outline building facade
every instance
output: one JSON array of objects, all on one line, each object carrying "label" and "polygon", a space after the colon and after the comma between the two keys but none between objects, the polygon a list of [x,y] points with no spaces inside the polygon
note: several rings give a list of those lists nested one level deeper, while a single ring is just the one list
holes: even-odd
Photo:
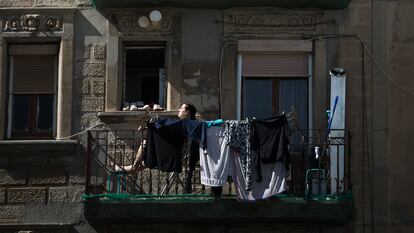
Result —
[{"label": "building facade", "polygon": [[[414,114],[410,106],[414,99],[414,85],[411,71],[414,29],[411,22],[414,3],[408,0],[400,0],[306,1],[254,2],[160,1],[156,3],[127,0],[112,1],[96,0],[0,0],[0,200],[0,232],[7,232],[302,232],[412,232],[414,220],[414,198],[410,180],[412,141],[410,121]],[[248,117],[262,118],[294,111],[298,128],[327,130],[326,110],[332,109],[330,68],[343,67],[346,71],[345,122],[348,137],[342,178],[337,187],[352,194],[352,201],[287,203],[279,200],[255,203],[248,207],[234,201],[213,201],[206,204],[184,202],[142,203],[126,199],[109,202],[88,198],[90,194],[102,194],[98,186],[93,186],[99,179],[91,158],[98,149],[98,134],[106,132],[106,141],[113,137],[120,151],[112,151],[114,155],[125,154],[118,162],[124,163],[136,149],[125,140],[120,144],[123,132],[137,129],[145,117],[157,118],[164,115],[174,115],[184,101],[194,103],[203,119],[242,119]],[[158,104],[166,110],[157,112],[143,110],[131,111],[132,104],[138,106]],[[141,140],[139,134],[127,140]],[[106,184],[107,173],[99,183]]]}]

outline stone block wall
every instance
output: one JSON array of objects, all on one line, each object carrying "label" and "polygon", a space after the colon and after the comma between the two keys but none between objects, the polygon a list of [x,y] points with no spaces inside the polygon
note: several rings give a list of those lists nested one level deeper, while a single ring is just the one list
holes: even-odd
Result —
[{"label": "stone block wall", "polygon": [[82,50],[83,54],[83,58],[79,59],[78,65],[75,69],[79,69],[78,75],[76,81],[78,90],[76,90],[79,94],[77,101],[80,105],[78,109],[81,117],[81,129],[84,129],[92,125],[98,121],[94,118],[95,112],[101,112],[105,110],[105,76],[106,62],[105,64],[106,56],[106,45],[100,44],[88,44],[83,46]]},{"label": "stone block wall", "polygon": [[[3,160],[0,170],[0,232],[4,232],[8,230],[15,232],[23,230],[27,230],[35,232],[51,232],[60,224],[62,230],[65,226],[78,225],[82,218],[82,197],[85,187],[84,165],[85,159],[81,154],[78,147],[69,146],[67,151],[53,152],[54,145],[43,145],[42,148],[51,152],[43,152],[39,151],[35,152],[17,153],[13,152],[1,153]],[[50,230],[42,230],[38,227],[42,228]]]},{"label": "stone block wall", "polygon": [[92,9],[81,9],[76,12],[74,18],[74,27],[78,29],[74,31],[74,37],[73,46],[74,50],[73,67],[74,71],[73,84],[74,88],[73,93],[74,97],[72,102],[73,108],[73,114],[72,119],[73,123],[72,130],[75,132],[79,132],[98,123],[97,113],[105,111],[106,96],[107,68],[107,53],[108,49],[107,44],[107,27],[108,21],[102,14]]}]

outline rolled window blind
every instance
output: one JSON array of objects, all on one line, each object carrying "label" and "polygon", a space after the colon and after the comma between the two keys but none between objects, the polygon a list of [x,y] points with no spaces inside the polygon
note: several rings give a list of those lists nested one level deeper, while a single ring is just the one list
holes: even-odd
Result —
[{"label": "rolled window blind", "polygon": [[301,53],[299,54],[242,54],[242,77],[279,77],[283,78],[296,77],[309,77],[309,57],[308,53]]},{"label": "rolled window blind", "polygon": [[53,55],[39,55],[35,56],[31,55],[18,55],[12,56],[13,62],[13,67],[12,90],[13,94],[53,94],[55,89],[55,79],[57,68],[57,56]]}]

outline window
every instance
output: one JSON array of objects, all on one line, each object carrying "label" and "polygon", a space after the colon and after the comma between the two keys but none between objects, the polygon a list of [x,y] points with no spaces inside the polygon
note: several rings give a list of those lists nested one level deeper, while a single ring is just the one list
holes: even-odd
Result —
[{"label": "window", "polygon": [[309,128],[308,116],[309,116],[309,65],[309,53],[292,53],[276,54],[256,53],[254,54],[243,54],[241,57],[241,93],[241,118],[248,117],[265,118],[278,115],[284,112],[290,112],[294,108],[299,119],[296,119],[300,128]]},{"label": "window", "polygon": [[[248,117],[265,118],[278,115],[283,112],[290,112],[293,105],[295,111],[299,111],[299,115],[308,117],[308,86],[307,79],[293,79],[271,78],[259,78],[245,77],[243,85],[244,87],[243,91],[244,95],[243,100],[243,116]],[[307,118],[303,118],[306,120],[302,122],[301,127],[307,128]]]},{"label": "window", "polygon": [[9,74],[9,91],[8,114],[8,125],[7,138],[12,139],[48,139],[53,138],[55,129],[55,92],[56,86],[58,50],[57,45],[46,45],[10,45],[8,48]]},{"label": "window", "polygon": [[166,90],[165,59],[165,51],[164,47],[150,47],[126,47],[125,52],[125,68],[124,91],[124,105],[135,103],[139,106],[148,104],[149,105],[158,104],[165,107]]}]

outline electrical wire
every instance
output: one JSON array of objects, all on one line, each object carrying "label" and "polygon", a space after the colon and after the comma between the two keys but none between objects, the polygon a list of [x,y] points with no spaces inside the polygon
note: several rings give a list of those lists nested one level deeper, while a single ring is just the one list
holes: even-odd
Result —
[{"label": "electrical wire", "polygon": [[381,66],[378,61],[374,56],[371,51],[371,50],[361,38],[356,35],[352,35],[342,34],[344,35],[339,34],[335,34],[333,35],[323,35],[314,37],[309,39],[310,40],[332,39],[343,38],[354,38],[360,41],[360,42],[364,47],[370,57],[378,69],[391,84],[400,89],[413,96],[414,96],[414,92],[404,87],[393,80]]},{"label": "electrical wire", "polygon": [[[117,137],[113,130],[109,127],[111,126],[107,124],[102,122],[97,122],[97,123],[87,128],[72,135],[64,137],[59,137],[61,138],[55,137],[55,139],[60,140],[62,140],[69,139],[87,132],[93,129],[94,128],[102,125],[107,127],[109,132],[114,138],[116,140]],[[140,120],[138,126],[138,130],[142,130],[141,129],[144,123],[148,118],[148,111],[141,121]],[[117,149],[121,149],[118,144],[116,145],[120,148]],[[158,118],[158,115],[157,116]]]},{"label": "electrical wire", "polygon": [[[365,59],[364,47],[362,43],[361,42],[361,46],[362,52],[361,50],[362,66],[362,80],[361,78],[362,84],[362,107],[363,111],[362,126],[362,135],[363,133],[362,142],[362,170],[362,187],[365,187],[365,138],[366,134],[365,121],[366,113],[365,98],[366,94],[365,83],[365,66],[364,57]],[[362,208],[363,214],[362,213],[363,223],[363,233],[365,233],[366,219],[366,212],[365,208],[366,207]],[[363,200],[362,201],[365,207],[365,188],[363,188],[362,191]]]},{"label": "electrical wire", "polygon": [[82,134],[90,130],[91,130],[96,127],[102,125],[108,126],[109,127],[108,125],[102,122],[99,122],[91,126],[86,129],[69,136],[63,137],[57,138],[59,137],[55,137],[55,139],[60,140],[62,140],[69,139]]},{"label": "electrical wire", "polygon": [[374,198],[374,193],[375,191],[373,185],[374,179],[373,177],[374,161],[368,149],[369,145],[368,136],[366,128],[367,115],[366,110],[366,96],[365,73],[365,62],[364,60],[365,56],[364,52],[366,51],[379,71],[383,74],[386,80],[396,87],[400,89],[413,96],[414,96],[414,92],[404,87],[392,79],[388,74],[382,67],[378,61],[374,56],[371,49],[368,46],[358,35],[322,35],[322,36],[311,38],[312,40],[319,39],[340,38],[345,37],[357,39],[361,43],[362,53],[361,55],[362,59],[362,88],[363,94],[362,99],[363,103],[363,120],[362,124],[363,130],[363,139],[362,137],[363,145],[363,175],[362,173],[363,178],[362,193],[364,206],[362,211],[363,225],[363,232],[367,231],[366,230],[366,220],[365,199],[366,195],[365,188],[365,167],[368,167],[368,177],[370,210],[371,232],[374,233],[375,231]]},{"label": "electrical wire", "polygon": [[[60,138],[54,137],[58,140],[62,140],[69,139],[82,134],[86,133],[94,128],[103,125],[101,126],[105,126],[109,129],[107,129],[110,135],[114,138],[116,147],[120,150],[118,151],[122,151],[122,149],[119,143],[118,142],[118,137],[117,137],[115,132],[112,130],[108,124],[101,122],[97,122],[97,123],[89,127],[88,128],[74,134],[66,137],[62,137]],[[148,120],[149,115],[148,113],[150,112],[146,112],[145,116],[138,123],[138,130],[142,130],[142,127],[147,120]],[[109,158],[114,165],[116,166],[116,165],[112,158],[110,156]],[[122,166],[118,166],[123,170],[121,171],[125,171],[124,167]],[[155,116],[158,117],[158,115]]]},{"label": "electrical wire", "polygon": [[397,83],[392,79],[389,76],[382,68],[379,63],[376,59],[371,52],[369,48],[363,40],[357,36],[356,37],[363,45],[371,58],[374,62],[378,69],[383,73],[387,80],[393,84],[395,86],[405,91],[409,94],[414,96],[414,92],[411,91]]},{"label": "electrical wire", "polygon": [[[373,193],[372,191],[374,190],[370,190],[372,194],[371,195],[371,207],[370,205],[371,211],[371,233],[375,233],[375,227],[374,225],[375,221],[374,208]],[[374,25],[374,0],[370,0],[370,22],[371,28],[370,26],[371,35],[374,35],[374,29],[373,25]],[[367,136],[367,155],[369,159],[369,151],[374,151],[374,146],[372,142],[370,147],[368,140],[368,133]],[[373,37],[371,37],[371,50],[374,50],[372,49],[373,43]],[[371,82],[373,78],[373,72],[371,72]],[[368,117],[365,111],[365,115],[368,121]],[[371,121],[371,128],[373,128],[373,124]],[[370,172],[373,173],[373,167]],[[372,92],[373,92],[372,88],[371,91]],[[371,93],[372,95],[373,97],[373,93]],[[371,102],[372,104],[372,100],[371,98]]]},{"label": "electrical wire", "polygon": [[[365,190],[365,167],[368,166],[368,179],[370,204],[371,226],[371,232],[374,233],[375,232],[374,197],[373,176],[373,158],[370,156],[368,148],[369,147],[368,136],[366,128],[367,115],[366,112],[366,96],[365,73],[365,62],[364,60],[365,56],[364,51],[366,51],[373,62],[378,69],[391,84],[409,94],[414,96],[413,92],[394,81],[384,70],[379,63],[372,53],[371,49],[367,45],[361,38],[356,35],[328,35],[312,38],[313,39],[326,39],[333,38],[348,37],[356,39],[360,42],[362,50],[362,88],[363,93],[362,97],[363,111],[362,131],[363,135],[362,139],[363,145],[363,165],[363,174],[362,172],[363,180],[362,189],[363,203],[365,204],[365,199],[366,195]],[[366,214],[365,205],[362,210],[363,226],[363,232],[367,231],[366,230]],[[367,156],[367,162],[365,159]]]}]

